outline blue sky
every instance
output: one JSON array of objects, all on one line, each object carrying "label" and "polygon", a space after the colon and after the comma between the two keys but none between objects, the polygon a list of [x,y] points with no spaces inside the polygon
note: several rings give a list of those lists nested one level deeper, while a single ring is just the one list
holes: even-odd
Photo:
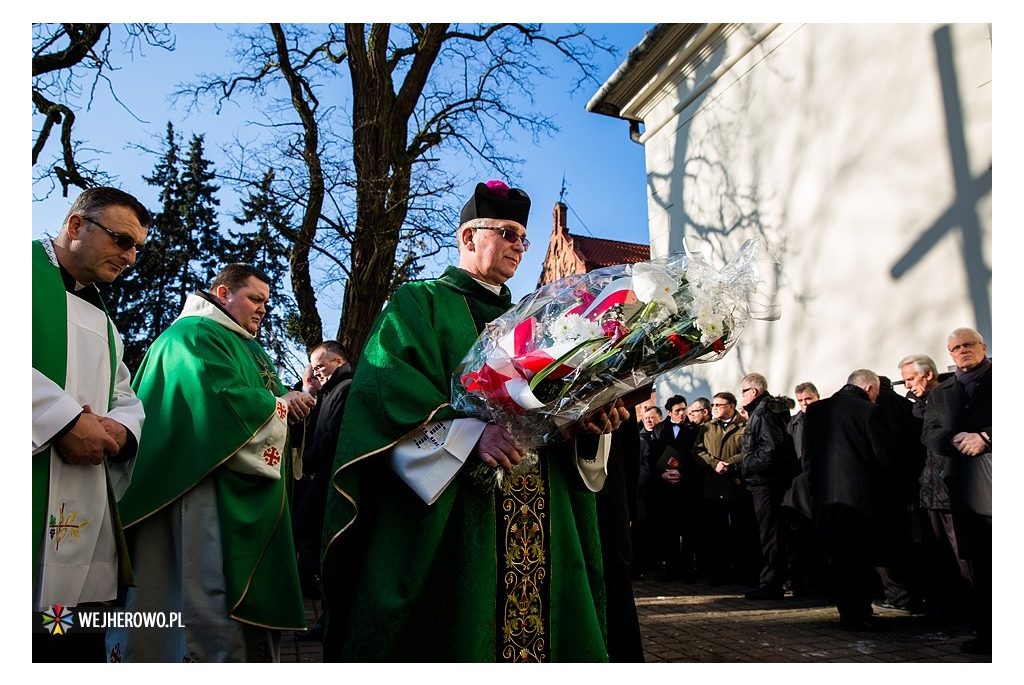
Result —
[{"label": "blue sky", "polygon": [[[516,300],[534,290],[551,230],[551,214],[565,178],[570,230],[585,235],[644,243],[648,242],[645,178],[643,148],[629,139],[627,122],[586,112],[585,104],[654,24],[594,24],[589,26],[594,35],[603,35],[619,49],[615,56],[599,55],[598,82],[570,94],[573,75],[563,64],[552,64],[554,79],[537,81],[535,95],[543,110],[554,117],[560,131],[550,138],[520,140],[514,152],[526,161],[514,183],[528,192],[533,200],[529,230],[534,245],[509,285]],[[168,97],[176,83],[193,80],[198,72],[223,72],[229,70],[230,24],[171,24],[177,44],[173,53],[148,47],[141,58],[114,57],[120,69],[111,75],[115,92],[124,106],[117,103],[109,91],[98,87],[90,110],[79,112],[75,133],[93,148],[104,169],[118,177],[116,183],[156,209],[156,188],[144,184],[141,176],[151,173],[157,157],[138,151],[138,146],[161,150],[168,120],[186,140],[194,133],[204,134],[207,156],[216,163],[222,159],[218,149],[237,136],[245,140],[245,111],[230,105],[218,116],[207,103],[200,111],[186,112],[183,104],[172,104]],[[32,235],[55,234],[76,192],[73,188],[66,200],[58,190],[32,204]],[[328,338],[340,315],[341,293],[324,292],[320,305]],[[235,198],[225,186],[219,195],[222,211],[235,208]],[[33,187],[34,199],[47,190],[44,186]],[[220,225],[233,225],[225,212]]]}]

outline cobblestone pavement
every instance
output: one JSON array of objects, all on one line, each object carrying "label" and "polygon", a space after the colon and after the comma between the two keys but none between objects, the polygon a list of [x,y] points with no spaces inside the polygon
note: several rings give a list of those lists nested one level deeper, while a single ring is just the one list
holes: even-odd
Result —
[{"label": "cobblestone pavement", "polygon": [[[870,632],[849,632],[838,629],[838,612],[821,597],[784,598],[779,600],[753,601],[743,598],[746,586],[730,585],[712,588],[705,582],[690,584],[641,580],[633,583],[647,663],[802,663],[857,662],[890,663],[991,663],[991,657],[960,653],[960,645],[971,636],[961,629],[933,625],[926,618],[893,610],[875,609],[877,630]],[[297,640],[297,633],[289,633],[282,639],[281,662],[322,662],[321,642]],[[307,602],[307,616],[311,626],[315,620],[312,602]]]}]

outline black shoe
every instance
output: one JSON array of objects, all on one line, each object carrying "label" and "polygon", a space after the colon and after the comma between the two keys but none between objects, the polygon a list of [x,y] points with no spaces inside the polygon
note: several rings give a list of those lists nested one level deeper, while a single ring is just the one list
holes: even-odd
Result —
[{"label": "black shoe", "polygon": [[991,640],[979,638],[975,638],[965,642],[961,645],[960,652],[969,654],[990,655],[992,654]]},{"label": "black shoe", "polygon": [[745,593],[745,598],[749,600],[767,600],[782,599],[784,596],[784,591],[780,588],[775,588],[767,586],[764,586],[751,590]]},{"label": "black shoe", "polygon": [[910,607],[893,604],[887,600],[875,600],[872,604],[877,608],[900,611],[906,613],[911,613]]}]

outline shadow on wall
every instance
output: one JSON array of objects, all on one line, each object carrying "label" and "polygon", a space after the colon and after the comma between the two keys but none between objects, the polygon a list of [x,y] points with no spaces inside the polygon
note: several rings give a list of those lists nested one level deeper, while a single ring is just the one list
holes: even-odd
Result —
[{"label": "shadow on wall", "polygon": [[969,297],[975,312],[976,328],[987,341],[992,339],[992,313],[989,295],[992,273],[984,259],[982,230],[976,209],[979,201],[991,195],[992,181],[991,159],[986,170],[977,176],[972,176],[964,130],[963,112],[955,67],[950,26],[944,26],[935,32],[934,37],[937,64],[942,90],[949,152],[956,194],[950,206],[944,209],[931,225],[927,227],[907,251],[891,268],[891,276],[897,280],[918,264],[948,232],[959,230],[962,238],[963,265],[967,278]]}]

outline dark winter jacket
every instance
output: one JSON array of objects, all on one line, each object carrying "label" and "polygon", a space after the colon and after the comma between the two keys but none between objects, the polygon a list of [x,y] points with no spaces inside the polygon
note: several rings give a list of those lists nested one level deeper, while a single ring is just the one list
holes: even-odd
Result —
[{"label": "dark winter jacket", "polygon": [[743,437],[742,450],[741,473],[751,491],[773,489],[785,490],[799,470],[799,466],[792,438],[787,429],[791,411],[795,404],[792,398],[762,394],[746,406],[749,421]]},{"label": "dark winter jacket", "polygon": [[804,430],[803,453],[809,469],[815,529],[820,547],[829,559],[868,559],[874,565],[886,565],[891,556],[894,536],[890,535],[892,508],[898,505],[893,486],[899,476],[897,445],[898,439],[883,408],[872,402],[865,391],[855,385],[845,385],[838,393],[807,406]]},{"label": "dark winter jacket", "polygon": [[921,424],[914,419],[914,403],[894,390],[890,382],[883,377],[878,397],[875,402],[885,410],[890,426],[897,437],[894,446],[894,453],[898,460],[898,475],[893,484],[895,494],[905,505],[917,505],[919,498],[919,478],[924,465],[925,450],[921,440]]},{"label": "dark winter jacket", "polygon": [[979,380],[973,395],[969,397],[963,385],[955,376],[948,379],[931,391],[925,410],[922,440],[926,448],[940,454],[953,458],[959,483],[951,492],[954,499],[954,508],[961,502],[969,511],[988,516],[992,516],[992,455],[991,450],[976,457],[967,457],[961,454],[952,443],[953,436],[960,432],[983,432],[992,438],[992,376],[990,371]]},{"label": "dark winter jacket", "polygon": [[317,416],[311,443],[307,443],[303,458],[303,472],[311,476],[320,471],[329,471],[333,464],[336,451],[338,438],[346,400],[353,375],[351,365],[347,363],[336,369],[317,395]]},{"label": "dark winter jacket", "polygon": [[[950,485],[954,480],[954,474],[955,462],[953,457],[925,448],[926,452],[924,465],[919,478],[919,498],[921,507],[930,510],[951,511]],[[918,439],[921,440],[925,409],[931,393],[927,393],[916,401],[913,408],[913,415],[918,424]]]},{"label": "dark winter jacket", "polygon": [[800,472],[793,479],[783,498],[783,506],[793,510],[805,519],[809,519],[813,516],[812,511],[809,476],[809,470],[806,457],[803,453],[803,432],[806,413],[801,410],[793,416],[788,425],[788,431],[793,440],[800,464]]}]

